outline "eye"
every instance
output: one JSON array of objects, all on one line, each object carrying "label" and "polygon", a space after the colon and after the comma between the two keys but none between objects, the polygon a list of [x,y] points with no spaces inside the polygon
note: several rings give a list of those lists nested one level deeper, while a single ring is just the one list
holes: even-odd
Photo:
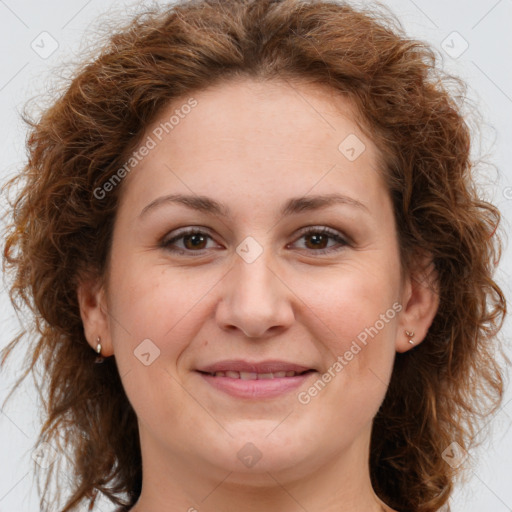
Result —
[{"label": "eye", "polygon": [[[162,239],[161,246],[165,249],[178,254],[189,254],[202,255],[204,251],[214,248],[219,246],[208,246],[208,242],[213,240],[209,233],[203,230],[196,228],[187,228],[177,232],[173,237]],[[313,251],[318,254],[323,254],[339,250],[350,243],[338,232],[326,227],[310,227],[305,230],[303,230],[298,240],[305,239],[305,247],[300,249]],[[293,245],[288,243],[287,248]]]},{"label": "eye", "polygon": [[[349,245],[346,239],[338,232],[326,227],[310,227],[301,233],[301,235],[298,240],[305,239],[306,250],[311,250],[317,253],[322,254],[339,250],[343,247]],[[329,246],[329,241],[335,242],[334,245]],[[336,248],[336,245],[341,246]]]},{"label": "eye", "polygon": [[208,240],[213,240],[208,233],[197,228],[188,228],[179,232],[174,236],[170,238],[164,238],[161,243],[161,246],[170,251],[181,254],[188,253],[197,253],[202,254],[204,250],[211,248],[207,246]]}]

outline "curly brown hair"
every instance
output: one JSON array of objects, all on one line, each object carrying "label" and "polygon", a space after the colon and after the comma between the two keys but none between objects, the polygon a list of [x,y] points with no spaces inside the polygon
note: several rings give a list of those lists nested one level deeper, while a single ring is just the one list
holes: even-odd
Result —
[{"label": "curly brown hair", "polygon": [[[358,110],[359,120],[383,155],[382,169],[394,207],[403,270],[411,269],[419,250],[431,254],[439,282],[439,308],[425,340],[414,350],[397,354],[387,395],[374,420],[371,441],[370,468],[372,484],[379,497],[397,511],[435,512],[447,502],[461,468],[453,468],[442,459],[442,452],[454,441],[467,451],[474,447],[488,415],[495,412],[502,402],[504,373],[496,353],[506,358],[497,336],[506,314],[506,298],[492,277],[501,255],[498,208],[480,198],[475,183],[476,162],[470,159],[471,132],[462,113],[466,84],[438,69],[438,56],[428,44],[408,38],[399,22],[379,5],[363,9],[329,1],[271,0],[191,0],[142,12],[103,43],[99,53],[79,67],[56,101],[36,121],[29,118],[28,161],[22,171],[5,185],[10,192],[17,185],[4,251],[4,269],[11,275],[10,296],[16,309],[28,307],[34,320],[32,336],[19,335],[4,350],[3,366],[10,351],[24,339],[29,338],[24,379],[41,359],[45,371],[37,384],[46,402],[45,419],[37,442],[48,442],[67,453],[73,468],[71,493],[59,510],[69,512],[84,499],[93,505],[99,491],[125,511],[135,504],[141,492],[142,468],[136,415],[126,396],[113,356],[99,365],[84,335],[77,297],[77,284],[93,276],[106,276],[115,213],[123,184],[100,199],[94,194],[121,167],[152,121],[171,100],[237,77],[286,80],[331,86],[351,100]],[[53,470],[53,465],[46,477],[45,496]]]}]

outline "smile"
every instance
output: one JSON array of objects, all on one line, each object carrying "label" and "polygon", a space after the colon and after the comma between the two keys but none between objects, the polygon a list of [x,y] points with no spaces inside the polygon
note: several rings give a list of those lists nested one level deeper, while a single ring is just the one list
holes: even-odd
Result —
[{"label": "smile", "polygon": [[306,372],[284,371],[280,371],[273,373],[272,372],[266,373],[247,372],[229,371],[219,371],[212,373],[207,374],[216,377],[226,377],[231,379],[252,380],[257,380],[274,379],[294,377],[311,371],[313,370],[307,370]]},{"label": "smile", "polygon": [[291,370],[285,371],[258,373],[259,372],[236,371],[232,370],[228,371],[205,372],[199,371],[197,373],[207,385],[209,389],[238,399],[251,400],[264,400],[281,397],[285,397],[289,393],[296,390],[306,382],[313,375],[317,373],[315,370],[307,370],[299,373]]}]

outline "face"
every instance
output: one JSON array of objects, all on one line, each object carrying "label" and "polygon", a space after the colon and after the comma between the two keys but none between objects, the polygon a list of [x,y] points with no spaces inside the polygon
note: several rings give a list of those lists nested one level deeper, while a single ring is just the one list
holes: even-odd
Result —
[{"label": "face", "polygon": [[147,130],[136,166],[125,178],[115,224],[108,277],[104,295],[105,329],[102,334],[106,355],[114,354],[126,393],[138,416],[143,457],[157,459],[163,455],[183,471],[232,471],[242,478],[270,471],[306,473],[350,451],[365,463],[372,421],[385,395],[396,351],[408,350],[403,321],[411,288],[401,281],[399,251],[391,201],[384,185],[377,147],[356,125],[350,102],[327,89],[274,82],[265,84],[247,80],[215,86],[169,105]]}]

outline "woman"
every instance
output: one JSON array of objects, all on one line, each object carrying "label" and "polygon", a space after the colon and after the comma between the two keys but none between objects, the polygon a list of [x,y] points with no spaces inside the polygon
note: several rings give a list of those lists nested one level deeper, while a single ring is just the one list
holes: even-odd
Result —
[{"label": "woman", "polygon": [[504,296],[492,276],[500,255],[499,210],[479,198],[473,182],[469,130],[428,46],[409,39],[392,19],[331,2],[205,0],[184,3],[138,16],[131,25],[113,35],[98,56],[81,69],[56,103],[31,127],[28,164],[15,182],[22,180],[5,246],[5,264],[13,274],[11,298],[31,306],[39,334],[30,350],[30,369],[41,358],[46,366],[48,416],[39,440],[52,446],[60,434],[74,467],[74,486],[59,510],[66,512],[88,502],[92,511],[98,491],[130,512],[243,510],[248,511],[437,511],[446,504],[469,451],[475,444],[480,420],[496,410],[502,398],[502,372],[494,353],[506,308]]}]

